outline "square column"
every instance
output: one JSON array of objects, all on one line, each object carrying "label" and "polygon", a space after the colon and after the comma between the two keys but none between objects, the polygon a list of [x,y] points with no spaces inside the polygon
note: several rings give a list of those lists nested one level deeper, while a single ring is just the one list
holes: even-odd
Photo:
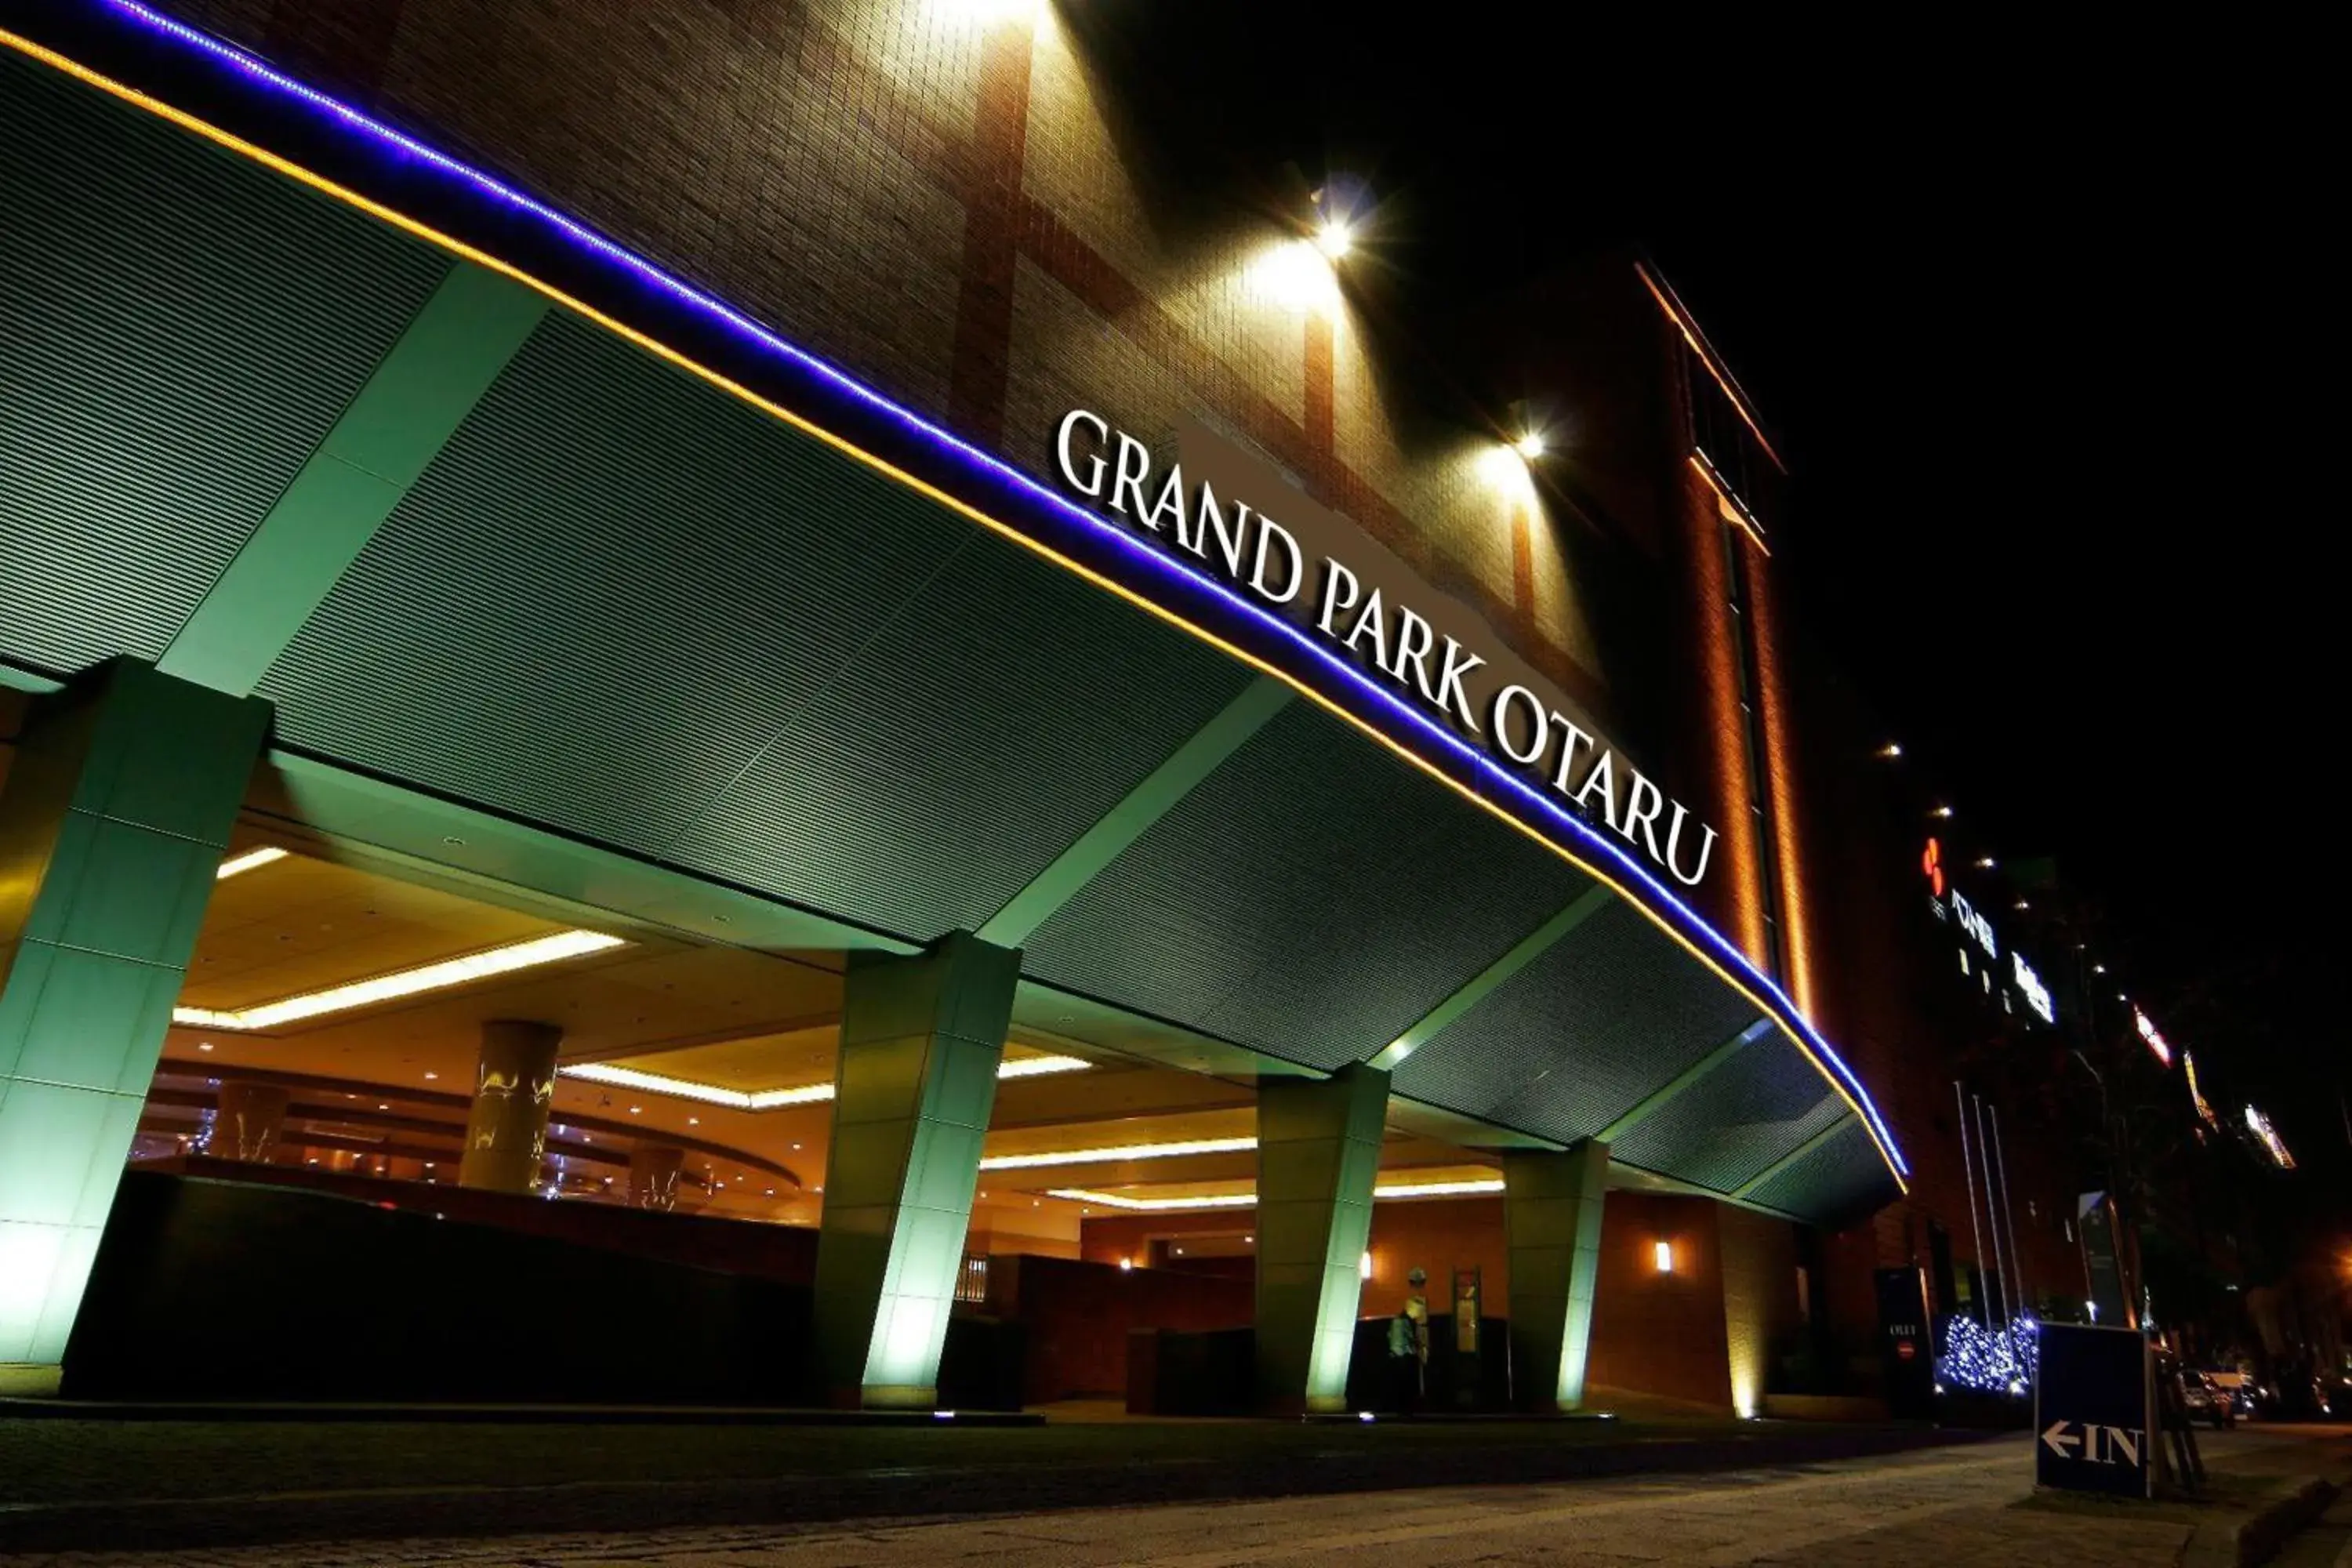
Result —
[{"label": "square column", "polygon": [[929,1408],[935,1402],[939,1363],[954,1297],[1020,965],[1020,954],[959,931],[919,956],[870,958],[853,953],[847,973],[815,1280],[814,1323],[820,1386],[835,1404],[880,1408]]},{"label": "square column", "polygon": [[1504,1210],[1509,1282],[1509,1342],[1515,1402],[1528,1411],[1575,1410],[1583,1401],[1609,1162],[1609,1144],[1589,1140],[1564,1152],[1512,1151],[1504,1155]]},{"label": "square column", "polygon": [[1361,1287],[1360,1260],[1368,1245],[1391,1074],[1361,1064],[1350,1064],[1326,1079],[1267,1079],[1258,1084],[1255,1362],[1259,1398],[1275,1412],[1343,1410]]},{"label": "square column", "polygon": [[224,695],[126,659],[107,664],[36,709],[0,795],[0,1390],[51,1391],[234,822],[271,718],[266,701]]}]

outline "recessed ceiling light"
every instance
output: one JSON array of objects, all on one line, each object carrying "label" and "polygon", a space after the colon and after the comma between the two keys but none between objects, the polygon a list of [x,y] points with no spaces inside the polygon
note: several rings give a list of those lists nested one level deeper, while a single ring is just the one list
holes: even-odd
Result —
[{"label": "recessed ceiling light", "polygon": [[623,939],[576,929],[232,1012],[175,1006],[172,1018],[178,1025],[243,1031],[260,1029],[448,987],[624,945]]},{"label": "recessed ceiling light", "polygon": [[[800,1105],[829,1102],[835,1099],[835,1086],[828,1081],[790,1088],[750,1091],[603,1062],[582,1062],[563,1065],[558,1068],[560,1076],[746,1110],[765,1110]],[[1066,1056],[1044,1056],[1003,1061],[998,1071],[999,1079],[1024,1078],[1087,1069],[1093,1065],[1084,1059]]]},{"label": "recessed ceiling light", "polygon": [[1239,1137],[1109,1146],[1087,1150],[1075,1150],[982,1158],[979,1167],[982,1170],[1021,1169],[1066,1164],[1181,1157],[1186,1155],[1246,1152],[1258,1146],[1255,1136]]},{"label": "recessed ceiling light", "polygon": [[288,858],[288,851],[275,847],[265,846],[222,862],[215,871],[216,880],[226,880]]},{"label": "recessed ceiling light", "polygon": [[[1255,1192],[1147,1198],[1082,1189],[1050,1189],[1047,1195],[1130,1211],[1171,1211],[1255,1206]],[[1505,1189],[1500,1178],[1481,1179],[1377,1185],[1374,1190],[1375,1198],[1400,1199],[1499,1194]]]}]

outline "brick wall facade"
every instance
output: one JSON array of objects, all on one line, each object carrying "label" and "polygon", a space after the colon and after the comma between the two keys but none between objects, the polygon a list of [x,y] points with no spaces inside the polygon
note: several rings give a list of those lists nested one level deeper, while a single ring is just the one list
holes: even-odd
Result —
[{"label": "brick wall facade", "polygon": [[1299,289],[1284,267],[1300,234],[1239,200],[1203,200],[1165,188],[1074,19],[1042,3],[1032,11],[862,0],[718,0],[651,8],[619,0],[178,0],[179,14],[492,170],[728,300],[793,340],[1033,471],[1045,472],[1054,421],[1084,404],[1145,435],[1196,412],[1260,449],[1438,585],[1472,604],[1537,668],[1597,712],[1607,706],[1602,656],[1554,531],[1517,515],[1515,500],[1480,474],[1492,431],[1402,429],[1375,336],[1328,283]]}]

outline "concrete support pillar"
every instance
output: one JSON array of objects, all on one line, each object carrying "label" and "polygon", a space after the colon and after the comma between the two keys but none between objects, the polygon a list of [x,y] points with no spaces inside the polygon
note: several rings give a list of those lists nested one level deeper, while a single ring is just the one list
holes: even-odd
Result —
[{"label": "concrete support pillar", "polygon": [[562,1028],[547,1023],[495,1019],[482,1025],[477,1086],[470,1110],[459,1174],[460,1186],[520,1194],[533,1189],[542,1163]]},{"label": "concrete support pillar", "polygon": [[1328,1079],[1266,1079],[1259,1084],[1255,1300],[1255,1367],[1260,1401],[1277,1413],[1344,1409],[1348,1379],[1390,1086],[1389,1072],[1359,1064],[1344,1067]]},{"label": "concrete support pillar", "polygon": [[289,1092],[282,1087],[231,1080],[221,1086],[206,1152],[215,1158],[253,1163],[267,1162],[279,1142],[289,1102]]},{"label": "concrete support pillar", "polygon": [[1505,1220],[1509,1283],[1509,1338],[1515,1400],[1526,1410],[1576,1410],[1583,1401],[1609,1161],[1609,1145],[1589,1140],[1566,1152],[1510,1152],[1504,1156]]},{"label": "concrete support pillar", "polygon": [[35,709],[0,796],[0,1392],[51,1390],[233,824],[270,720],[268,703],[224,695],[127,659],[113,661]]},{"label": "concrete support pillar", "polygon": [[677,1187],[684,1159],[684,1150],[677,1145],[640,1142],[632,1150],[629,1169],[629,1201],[633,1207],[670,1213],[676,1209]]},{"label": "concrete support pillar", "polygon": [[954,1296],[1020,964],[1020,954],[959,931],[919,956],[852,957],[847,974],[814,1290],[817,1372],[827,1398],[836,1404],[928,1409],[935,1401],[938,1368]]}]

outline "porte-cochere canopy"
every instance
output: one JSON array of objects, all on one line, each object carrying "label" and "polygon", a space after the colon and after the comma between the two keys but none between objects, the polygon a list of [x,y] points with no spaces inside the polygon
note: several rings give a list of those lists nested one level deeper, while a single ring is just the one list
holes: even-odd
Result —
[{"label": "porte-cochere canopy", "polygon": [[[1891,1194],[1901,1160],[1862,1086],[1765,979],[1616,848],[1317,651],[1286,643],[1226,592],[561,218],[202,44],[135,22],[0,55],[0,288],[9,323],[0,341],[0,656],[21,681],[59,678],[121,654],[253,689],[275,704],[280,749],[478,807],[808,910],[851,945],[919,945],[961,927],[1024,948],[1024,998],[1068,1029],[1238,1054],[1281,1073],[1378,1059],[1401,1097],[1473,1142],[1561,1144],[1603,1136],[1622,1167],[1801,1218],[1852,1215]],[[319,568],[342,517],[382,514],[339,574]],[[127,79],[185,115],[109,89]]]}]

